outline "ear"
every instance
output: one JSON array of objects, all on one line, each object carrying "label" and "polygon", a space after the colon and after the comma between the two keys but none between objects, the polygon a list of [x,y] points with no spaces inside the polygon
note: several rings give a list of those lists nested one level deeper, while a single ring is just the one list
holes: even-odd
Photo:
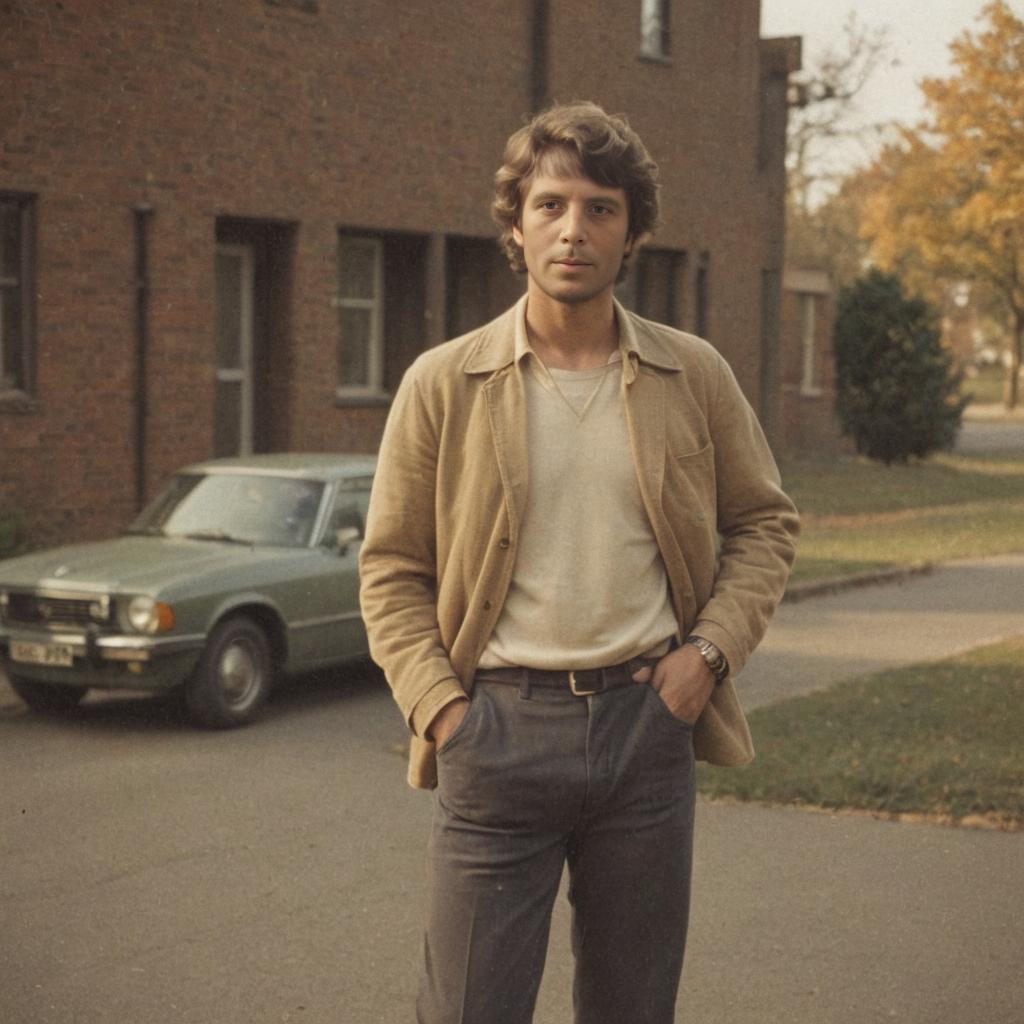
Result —
[{"label": "ear", "polygon": [[512,236],[517,245],[522,248],[524,244],[523,234],[518,223],[512,224]]}]

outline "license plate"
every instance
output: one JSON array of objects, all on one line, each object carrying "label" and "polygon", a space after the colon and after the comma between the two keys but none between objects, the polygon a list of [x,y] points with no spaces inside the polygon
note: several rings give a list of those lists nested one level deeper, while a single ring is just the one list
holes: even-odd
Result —
[{"label": "license plate", "polygon": [[34,643],[18,641],[11,641],[10,653],[13,661],[39,665],[47,665],[69,667],[73,665],[73,651],[70,645]]}]

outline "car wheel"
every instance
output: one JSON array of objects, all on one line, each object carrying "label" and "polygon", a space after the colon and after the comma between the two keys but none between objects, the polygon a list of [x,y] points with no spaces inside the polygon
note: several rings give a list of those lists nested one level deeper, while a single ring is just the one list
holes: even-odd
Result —
[{"label": "car wheel", "polygon": [[261,629],[247,617],[236,617],[221,622],[212,631],[201,659],[185,686],[185,702],[189,715],[201,725],[212,728],[230,728],[248,723],[256,716],[269,692],[272,676],[272,661],[268,641]]},{"label": "car wheel", "polygon": [[79,704],[88,691],[86,687],[72,687],[40,682],[11,675],[8,679],[14,692],[33,710],[46,713],[60,713],[69,711]]}]

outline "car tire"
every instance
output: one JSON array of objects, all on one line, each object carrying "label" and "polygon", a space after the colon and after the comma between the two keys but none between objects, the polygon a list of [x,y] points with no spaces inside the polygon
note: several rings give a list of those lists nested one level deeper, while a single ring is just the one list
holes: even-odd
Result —
[{"label": "car tire", "polygon": [[194,721],[205,727],[225,729],[247,724],[256,717],[268,695],[272,681],[273,667],[269,643],[263,631],[248,617],[238,616],[223,621],[214,628],[198,664],[185,685],[184,694],[187,712]]},{"label": "car tire", "polygon": [[36,681],[13,675],[9,675],[9,682],[12,689],[32,710],[44,713],[66,713],[78,705],[87,693],[87,688],[66,686]]}]

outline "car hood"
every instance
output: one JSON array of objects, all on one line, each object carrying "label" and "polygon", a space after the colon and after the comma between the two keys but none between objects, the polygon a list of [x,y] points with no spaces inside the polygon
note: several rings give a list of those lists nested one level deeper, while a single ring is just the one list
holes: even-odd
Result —
[{"label": "car hood", "polygon": [[223,542],[140,536],[126,536],[112,540],[67,546],[34,553],[0,562],[0,586],[19,587],[42,587],[72,591],[153,593],[166,589],[181,580],[208,574],[219,574],[228,569],[300,557],[304,549],[286,548],[262,548]]}]

